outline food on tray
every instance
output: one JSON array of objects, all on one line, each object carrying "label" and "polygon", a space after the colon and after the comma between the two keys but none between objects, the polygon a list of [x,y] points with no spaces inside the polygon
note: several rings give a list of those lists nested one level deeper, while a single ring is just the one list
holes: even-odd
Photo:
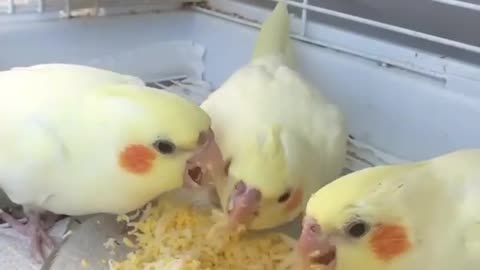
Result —
[{"label": "food on tray", "polygon": [[241,228],[234,231],[227,229],[227,218],[217,210],[199,210],[189,206],[179,206],[167,202],[163,202],[153,208],[149,209],[147,216],[136,222],[131,222],[128,217],[123,217],[133,229],[129,232],[133,240],[126,240],[129,246],[133,247],[132,251],[123,262],[110,262],[110,270],[200,270],[231,269],[287,270],[292,269],[294,240],[286,235],[279,233],[247,234]]}]

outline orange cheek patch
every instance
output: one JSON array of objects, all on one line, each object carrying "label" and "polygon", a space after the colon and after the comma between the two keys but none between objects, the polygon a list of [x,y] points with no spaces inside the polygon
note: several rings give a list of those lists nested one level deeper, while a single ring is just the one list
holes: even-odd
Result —
[{"label": "orange cheek patch", "polygon": [[403,254],[409,250],[411,246],[406,230],[403,226],[395,225],[382,225],[376,228],[371,239],[370,240],[370,244],[374,252],[380,259],[384,261],[388,261],[398,256]]},{"label": "orange cheek patch", "polygon": [[121,153],[119,157],[119,162],[120,166],[130,172],[137,174],[141,174],[148,173],[152,167],[153,160],[155,159],[156,155],[154,151],[142,145],[128,145]]},{"label": "orange cheek patch", "polygon": [[285,207],[286,211],[292,211],[298,208],[302,202],[303,198],[303,193],[302,189],[296,189],[294,193],[292,194],[292,198],[289,199],[286,203]]}]

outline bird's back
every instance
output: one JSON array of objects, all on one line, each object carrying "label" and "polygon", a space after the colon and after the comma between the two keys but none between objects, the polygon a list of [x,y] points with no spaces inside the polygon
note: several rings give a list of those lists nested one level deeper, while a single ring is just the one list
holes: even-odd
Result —
[{"label": "bird's back", "polygon": [[420,162],[424,165],[415,173],[409,174],[408,181],[404,186],[405,192],[403,197],[404,207],[409,217],[409,223],[414,229],[413,237],[415,245],[419,245],[416,253],[402,264],[392,270],[408,269],[445,270],[451,269],[468,270],[480,269],[480,166],[480,150],[460,150],[434,158],[428,161]]},{"label": "bird's back", "polygon": [[[106,176],[101,174],[89,179],[98,168],[107,164],[114,155],[102,146],[114,142],[115,138],[108,137],[108,132],[116,132],[110,129],[107,122],[103,121],[101,113],[96,111],[89,111],[95,101],[94,91],[98,91],[105,85],[120,85],[125,84],[144,85],[140,79],[103,70],[82,66],[58,64],[50,64],[15,69],[0,72],[0,135],[2,146],[0,153],[0,187],[5,190],[14,202],[21,204],[41,205],[52,199],[52,195],[57,192],[58,182],[64,183],[63,188],[72,188],[70,196],[78,196],[82,184]],[[105,151],[100,155],[92,155],[91,148]],[[83,157],[83,163],[73,162],[74,160],[81,161]],[[97,113],[99,117],[91,117]],[[94,132],[95,125],[98,132]],[[85,158],[91,159],[87,163]],[[104,188],[99,184],[99,189]]]},{"label": "bird's back", "polygon": [[238,142],[245,142],[247,137],[254,141],[265,136],[273,128],[279,127],[282,139],[289,161],[293,175],[302,175],[310,182],[311,190],[315,191],[327,181],[333,180],[343,167],[345,157],[347,136],[343,116],[338,107],[330,103],[319,90],[306,83],[297,72],[284,65],[278,65],[278,61],[272,61],[270,65],[266,61],[259,64],[253,63],[239,70],[226,81],[223,86],[211,95],[202,105],[212,117],[212,124],[216,133],[220,147],[226,151],[226,155],[233,154],[238,150]]},{"label": "bird's back", "polygon": [[[450,240],[450,249],[451,259],[455,260],[456,256],[458,262],[457,269],[468,270],[480,269],[480,165],[480,149],[461,149],[453,152],[436,159],[432,163],[432,169],[437,173],[437,177],[443,180],[448,187],[452,192],[453,199],[457,201],[456,216],[446,217],[446,223],[449,219],[451,223],[452,236]],[[443,234],[449,235],[449,233],[439,232],[439,238]],[[451,198],[445,198],[447,202]]]}]

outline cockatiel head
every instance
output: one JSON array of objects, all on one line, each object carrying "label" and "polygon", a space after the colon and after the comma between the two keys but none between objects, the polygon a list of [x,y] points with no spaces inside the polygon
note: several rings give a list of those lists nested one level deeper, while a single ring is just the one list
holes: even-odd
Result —
[{"label": "cockatiel head", "polygon": [[[116,85],[111,87],[104,91],[95,92],[93,99],[89,101],[97,111],[93,110],[87,118],[93,117],[98,124],[108,126],[107,133],[114,134],[111,139],[112,145],[116,145],[117,163],[122,174],[129,176],[121,180],[117,180],[117,188],[129,190],[132,195],[128,199],[133,201],[142,202],[169,190],[183,186],[190,187],[203,186],[210,183],[224,168],[222,156],[215,140],[213,132],[210,127],[210,118],[199,106],[183,98],[169,92],[147,87],[141,89],[137,87]],[[111,119],[114,115],[118,120]],[[119,181],[123,181],[121,186]]]},{"label": "cockatiel head", "polygon": [[[289,171],[290,161],[286,156],[286,146],[281,137],[280,128],[274,127],[257,137],[248,139],[246,134],[241,134],[244,144],[233,147],[231,151],[225,150],[229,153],[224,153],[226,162],[225,171],[228,180],[216,185],[222,206],[229,217],[231,225],[243,225],[250,229],[256,230],[275,227],[290,221],[297,217],[303,209],[305,203],[303,185],[302,180],[292,176]],[[230,134],[229,139],[238,135]],[[228,146],[223,149],[230,149]]]},{"label": "cockatiel head", "polygon": [[[308,201],[301,234],[298,244],[299,258],[303,269],[312,269],[311,266],[320,266],[319,269],[332,270],[375,270],[408,269],[400,266],[412,255],[411,251],[415,249],[415,224],[413,219],[420,217],[410,210],[416,205],[415,198],[419,196],[427,197],[432,188],[422,179],[427,176],[417,173],[424,163],[390,166],[384,166],[366,169],[349,174],[334,181],[317,191]],[[424,182],[419,185],[409,185],[417,182]]]}]

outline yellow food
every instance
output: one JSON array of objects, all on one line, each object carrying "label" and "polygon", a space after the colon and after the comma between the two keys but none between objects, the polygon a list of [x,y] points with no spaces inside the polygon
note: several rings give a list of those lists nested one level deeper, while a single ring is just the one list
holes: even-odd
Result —
[{"label": "yellow food", "polygon": [[[229,269],[288,270],[292,269],[292,257],[295,241],[282,233],[267,233],[255,236],[242,234],[242,230],[233,231],[225,228],[226,220],[223,214],[217,211],[202,211],[187,205],[176,205],[168,203],[163,203],[149,210],[149,214],[138,222],[128,222],[134,227],[130,233],[133,237],[133,250],[123,262],[111,262],[110,270],[204,270]],[[122,219],[129,221],[124,215]]]}]

